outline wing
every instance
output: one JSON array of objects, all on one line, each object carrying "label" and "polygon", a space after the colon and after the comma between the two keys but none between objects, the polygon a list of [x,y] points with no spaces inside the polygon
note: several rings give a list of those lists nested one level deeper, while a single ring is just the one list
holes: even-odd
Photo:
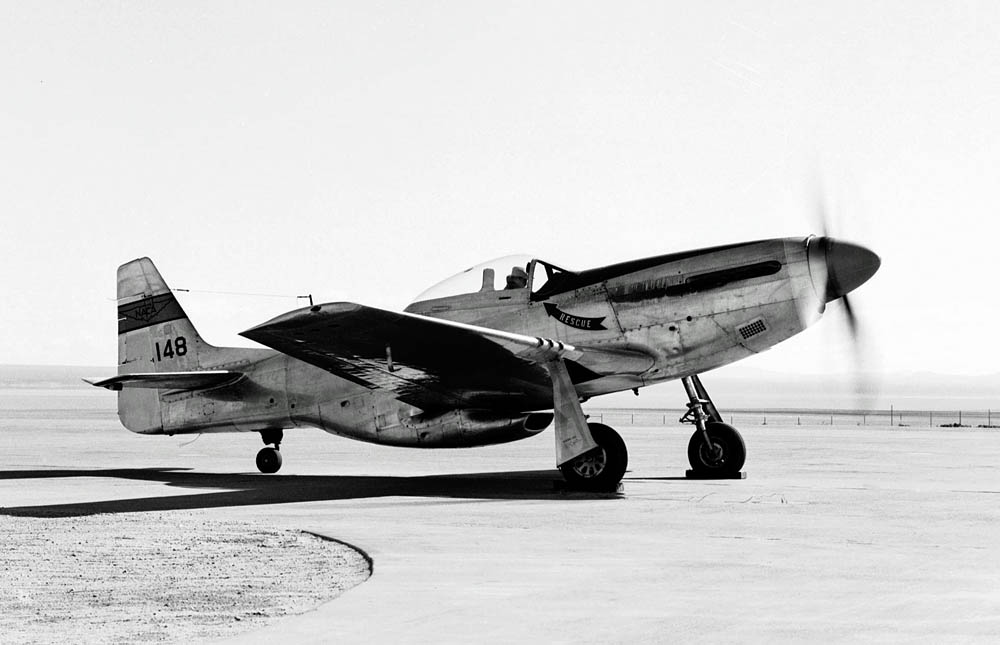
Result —
[{"label": "wing", "polygon": [[174,372],[140,373],[121,375],[103,379],[82,379],[88,383],[95,386],[117,391],[126,388],[135,388],[189,390],[206,389],[231,384],[242,378],[243,374],[239,372],[222,370],[210,370],[206,371]]},{"label": "wing", "polygon": [[[560,342],[412,314],[393,312],[351,303],[331,303],[293,311],[244,332],[243,336],[367,387],[389,389],[402,401],[424,408],[479,407],[497,409],[527,410],[552,407],[552,383],[544,363],[560,358],[571,359],[581,356],[576,349]],[[570,369],[576,378],[585,379],[587,370],[578,366]]]}]

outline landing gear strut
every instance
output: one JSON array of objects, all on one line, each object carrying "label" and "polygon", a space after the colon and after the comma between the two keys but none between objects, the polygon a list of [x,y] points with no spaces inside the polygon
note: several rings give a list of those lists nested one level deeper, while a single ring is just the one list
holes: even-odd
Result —
[{"label": "landing gear strut", "polygon": [[681,378],[689,399],[688,411],[680,421],[692,423],[697,427],[689,442],[688,457],[694,476],[707,477],[733,477],[739,474],[746,460],[746,449],[741,436],[737,430],[724,422],[697,376]]},{"label": "landing gear strut", "polygon": [[280,469],[282,462],[282,458],[279,449],[280,443],[283,437],[283,431],[279,429],[261,431],[261,435],[262,439],[265,444],[273,444],[273,447],[266,447],[260,450],[256,457],[256,464],[261,473],[275,473]]}]

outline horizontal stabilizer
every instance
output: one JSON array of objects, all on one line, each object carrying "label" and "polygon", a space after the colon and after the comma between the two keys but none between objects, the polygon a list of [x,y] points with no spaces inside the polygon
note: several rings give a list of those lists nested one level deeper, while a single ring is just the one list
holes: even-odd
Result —
[{"label": "horizontal stabilizer", "polygon": [[222,370],[206,370],[204,371],[141,373],[126,374],[98,380],[82,379],[88,383],[95,386],[117,391],[127,388],[194,390],[213,388],[234,383],[244,376],[242,372]]}]

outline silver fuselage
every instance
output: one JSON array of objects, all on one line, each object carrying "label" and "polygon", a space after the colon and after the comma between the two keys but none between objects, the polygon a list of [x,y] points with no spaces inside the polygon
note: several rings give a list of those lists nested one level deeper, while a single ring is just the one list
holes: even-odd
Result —
[{"label": "silver fuselage", "polygon": [[[610,350],[585,354],[579,363],[597,377],[576,384],[578,395],[588,398],[699,374],[759,353],[799,332],[818,319],[823,309],[825,270],[808,252],[809,238],[783,238],[653,258],[588,272],[594,279],[542,298],[529,287],[517,290],[482,291],[416,302],[406,308],[408,312],[561,341],[574,346]],[[370,389],[283,354],[263,349],[216,348],[205,345],[180,369],[228,369],[246,374],[238,383],[214,389],[182,392],[158,391],[158,414],[145,420],[122,412],[122,422],[132,431],[148,434],[169,434],[236,431],[251,432],[309,426],[362,441],[412,447],[458,447],[513,441],[542,431],[550,417],[528,411],[454,410],[430,414],[397,400],[391,392]],[[128,363],[128,349],[123,349],[123,364]],[[602,320],[598,326],[585,321]]]}]

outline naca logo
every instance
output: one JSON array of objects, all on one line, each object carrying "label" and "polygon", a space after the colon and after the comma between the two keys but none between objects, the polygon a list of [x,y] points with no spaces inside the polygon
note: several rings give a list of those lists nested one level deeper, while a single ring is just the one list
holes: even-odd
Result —
[{"label": "naca logo", "polygon": [[148,322],[154,319],[159,313],[165,309],[169,301],[172,296],[159,297],[159,303],[157,297],[153,297],[145,299],[128,308],[123,308],[121,314],[131,319],[143,322]]}]

